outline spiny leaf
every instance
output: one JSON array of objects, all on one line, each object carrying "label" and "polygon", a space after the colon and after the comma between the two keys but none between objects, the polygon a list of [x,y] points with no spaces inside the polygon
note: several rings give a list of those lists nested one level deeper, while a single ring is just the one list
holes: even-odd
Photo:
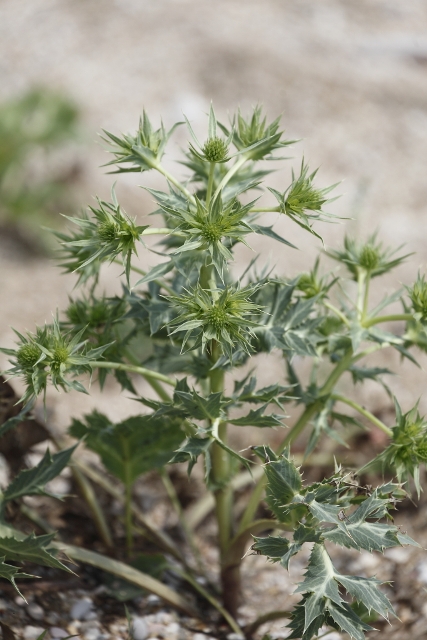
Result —
[{"label": "spiny leaf", "polygon": [[32,469],[21,471],[17,477],[11,482],[3,494],[3,499],[4,503],[14,500],[26,495],[50,495],[45,489],[45,485],[61,473],[68,463],[77,445],[59,452],[51,456],[48,448],[45,454],[41,461]]},{"label": "spiny leaf", "polygon": [[213,441],[211,437],[203,438],[192,436],[185,440],[181,447],[177,450],[169,461],[170,464],[184,462],[188,462],[188,474],[190,475],[193,468],[199,456],[207,453]]}]

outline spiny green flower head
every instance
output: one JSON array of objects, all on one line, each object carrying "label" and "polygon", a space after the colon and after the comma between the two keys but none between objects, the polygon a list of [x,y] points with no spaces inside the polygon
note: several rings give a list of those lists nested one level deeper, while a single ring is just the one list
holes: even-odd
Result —
[{"label": "spiny green flower head", "polygon": [[[78,279],[76,285],[84,285],[91,281],[94,287],[98,282],[101,265],[101,260],[97,259],[91,259],[93,253],[91,244],[88,242],[88,246],[75,245],[74,243],[83,240],[89,241],[93,239],[93,232],[90,226],[83,227],[79,225],[78,231],[71,230],[67,233],[55,231],[53,233],[60,243],[60,261],[59,266],[63,268],[65,273],[78,273]],[[90,220],[87,214],[83,213],[80,219],[89,222]]]},{"label": "spiny green flower head", "polygon": [[211,341],[217,341],[222,348],[224,353],[231,359],[233,350],[241,349],[247,353],[252,352],[251,341],[252,335],[251,328],[258,326],[256,322],[252,321],[249,317],[261,312],[262,308],[252,302],[251,298],[261,285],[254,285],[239,289],[234,289],[230,287],[215,291],[205,290],[198,286],[192,290],[178,296],[172,296],[168,298],[177,309],[179,313],[178,317],[169,323],[169,327],[174,328],[170,335],[185,332],[182,347],[183,351],[189,339],[195,340],[190,349],[201,347],[203,352]]},{"label": "spiny green flower head", "polygon": [[317,259],[313,269],[307,273],[303,273],[299,276],[296,288],[303,293],[305,298],[312,298],[320,295],[324,296],[337,280],[333,279],[327,283],[326,277],[319,277],[318,273],[319,259]]},{"label": "spiny green flower head", "polygon": [[389,248],[383,248],[382,243],[376,241],[376,233],[368,238],[366,242],[360,244],[354,239],[346,236],[344,240],[344,248],[340,251],[338,250],[326,252],[329,256],[345,264],[355,280],[357,280],[360,272],[368,273],[372,277],[378,276],[389,271],[404,261],[410,254],[408,254],[394,258],[393,257],[401,248],[401,246],[393,250]]},{"label": "spiny green flower head", "polygon": [[335,188],[338,183],[322,189],[316,188],[313,183],[313,181],[317,173],[318,169],[309,174],[309,168],[303,159],[301,165],[300,172],[297,177],[292,169],[292,183],[285,192],[281,193],[273,188],[268,189],[274,195],[278,202],[280,212],[288,216],[301,227],[320,237],[313,229],[310,221],[330,221],[337,217],[322,210],[324,204],[335,200],[338,198],[326,198],[327,194]]},{"label": "spiny green flower head", "polygon": [[[70,259],[64,266],[77,264],[76,270],[85,270],[87,266],[94,262],[113,261],[120,255],[124,266],[128,287],[130,278],[131,258],[132,254],[137,255],[136,242],[140,241],[140,237],[147,226],[139,226],[122,211],[117,201],[113,186],[112,193],[112,203],[107,203],[98,199],[99,208],[88,207],[93,215],[93,220],[86,216],[81,218],[65,217],[80,228],[80,234],[76,234],[70,239],[63,241],[64,253],[68,252]],[[82,254],[88,257],[81,263]]]},{"label": "spiny green flower head", "polygon": [[101,355],[108,345],[85,352],[86,342],[81,340],[84,329],[72,336],[68,333],[62,333],[57,318],[54,318],[53,324],[42,328],[37,327],[35,334],[29,333],[25,336],[16,331],[19,341],[16,350],[1,349],[13,359],[9,361],[13,366],[4,373],[12,377],[21,376],[26,384],[26,390],[20,401],[26,404],[42,393],[45,395],[49,381],[56,389],[61,388],[65,390],[73,389],[87,393],[83,386],[77,381],[71,378],[81,374],[91,372],[90,361],[95,359]]},{"label": "spiny green flower head", "polygon": [[97,297],[93,295],[79,299],[70,299],[69,305],[65,312],[70,325],[76,330],[80,330],[84,327],[86,331],[105,331],[105,327],[110,325],[122,319],[126,310],[126,301],[118,297],[113,298],[101,297]]},{"label": "spiny green flower head", "polygon": [[167,143],[175,128],[183,123],[176,123],[167,133],[162,123],[160,129],[154,130],[144,109],[142,119],[140,119],[139,127],[137,131],[134,135],[124,135],[120,138],[104,130],[105,137],[102,139],[111,146],[109,151],[115,158],[104,166],[107,166],[115,164],[119,165],[118,169],[111,173],[139,172],[148,170],[159,167]]},{"label": "spiny green flower head", "polygon": [[194,205],[189,203],[186,209],[176,208],[161,204],[161,209],[172,218],[176,225],[176,230],[180,231],[186,241],[174,252],[176,254],[197,249],[205,250],[209,252],[212,263],[222,280],[228,262],[233,260],[233,256],[228,247],[224,244],[223,240],[229,240],[229,245],[239,241],[246,244],[245,237],[248,233],[252,233],[253,229],[245,219],[254,202],[242,206],[236,198],[224,205],[220,194],[209,203],[208,207],[196,197]]},{"label": "spiny green flower head", "polygon": [[412,287],[407,287],[407,289],[412,306],[413,309],[419,316],[422,321],[427,321],[427,284],[425,280],[425,275],[422,276],[418,273],[417,279]]},{"label": "spiny green flower head", "polygon": [[191,135],[195,144],[195,147],[191,142],[189,146],[191,155],[204,162],[215,163],[225,163],[230,159],[229,152],[229,147],[232,137],[231,133],[225,141],[217,135],[217,122],[212,103],[209,111],[208,134],[208,138],[202,146],[199,141],[190,123],[186,117],[186,121]]},{"label": "spiny green flower head", "polygon": [[262,107],[258,104],[253,110],[252,116],[246,119],[241,115],[240,108],[237,113],[232,122],[232,127],[230,132],[224,125],[218,123],[223,132],[228,136],[232,136],[233,143],[240,153],[245,155],[245,157],[254,161],[263,159],[272,154],[276,150],[293,144],[295,141],[281,140],[284,132],[279,130],[280,117],[268,124],[265,116],[262,115]]},{"label": "spiny green flower head", "polygon": [[396,420],[396,426],[392,428],[393,433],[392,440],[388,447],[376,458],[386,466],[390,466],[395,469],[399,482],[407,480],[409,476],[413,476],[418,496],[421,491],[420,478],[420,464],[427,464],[427,422],[424,417],[420,416],[417,405],[406,414],[402,414],[400,406],[395,398]]}]

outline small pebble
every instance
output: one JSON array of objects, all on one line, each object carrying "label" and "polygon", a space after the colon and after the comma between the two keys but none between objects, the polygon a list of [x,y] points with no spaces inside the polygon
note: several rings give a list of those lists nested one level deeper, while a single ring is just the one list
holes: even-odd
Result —
[{"label": "small pebble", "polygon": [[244,636],[234,632],[232,633],[231,633],[226,636],[227,640],[245,640]]},{"label": "small pebble", "polygon": [[180,631],[180,625],[176,622],[172,622],[166,626],[164,630],[164,637],[169,638],[177,637]]},{"label": "small pebble", "polygon": [[84,616],[84,620],[86,621],[90,621],[97,620],[98,618],[98,614],[95,610],[91,610]]},{"label": "small pebble", "polygon": [[147,604],[152,604],[150,605],[157,604],[160,602],[160,598],[156,595],[154,594],[150,594],[147,598]]},{"label": "small pebble", "polygon": [[82,620],[93,608],[93,603],[92,599],[88,597],[85,597],[75,602],[71,609],[70,614],[70,618],[73,620]]},{"label": "small pebble", "polygon": [[402,564],[407,563],[410,556],[410,550],[406,548],[399,547],[395,547],[390,549],[387,549],[384,555],[388,559],[398,564]]},{"label": "small pebble", "polygon": [[35,603],[30,603],[26,608],[26,610],[29,616],[33,619],[39,621],[43,620],[45,615],[44,611],[41,606]]},{"label": "small pebble", "polygon": [[60,620],[60,616],[55,612],[51,612],[46,615],[45,619],[47,623],[53,627],[57,627],[56,626]]},{"label": "small pebble", "polygon": [[101,634],[100,633],[99,629],[94,627],[95,628],[88,629],[83,635],[84,640],[98,640]]},{"label": "small pebble", "polygon": [[31,625],[28,625],[24,627],[23,636],[24,640],[35,640],[44,632],[44,628],[40,627],[36,627]]},{"label": "small pebble", "polygon": [[418,573],[418,577],[421,582],[425,584],[427,584],[427,562],[422,560],[419,564],[417,569]]},{"label": "small pebble", "polygon": [[59,639],[64,638],[69,636],[69,632],[61,628],[57,627],[51,627],[50,630],[50,634],[53,639]]},{"label": "small pebble", "polygon": [[80,623],[79,628],[79,632],[83,633],[91,629],[95,628],[99,629],[100,624],[98,620],[88,620],[90,621],[85,621]]},{"label": "small pebble", "polygon": [[134,617],[132,623],[132,632],[133,640],[146,640],[149,636],[149,629],[147,623],[145,619],[141,617]]}]

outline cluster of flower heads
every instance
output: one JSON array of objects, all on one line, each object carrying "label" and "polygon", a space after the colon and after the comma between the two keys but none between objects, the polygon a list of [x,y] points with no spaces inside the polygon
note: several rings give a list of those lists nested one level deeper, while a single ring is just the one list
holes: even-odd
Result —
[{"label": "cluster of flower heads", "polygon": [[11,363],[13,367],[6,372],[12,377],[18,376],[24,379],[26,390],[21,400],[24,404],[31,401],[41,393],[45,396],[49,380],[55,388],[72,389],[86,393],[84,386],[75,378],[85,373],[91,374],[92,370],[91,362],[102,355],[108,345],[104,345],[94,349],[87,349],[87,341],[81,339],[85,329],[74,334],[62,332],[57,318],[54,318],[52,325],[37,328],[35,333],[28,333],[24,336],[16,331],[19,339],[17,350],[1,349],[8,355],[12,357]]}]

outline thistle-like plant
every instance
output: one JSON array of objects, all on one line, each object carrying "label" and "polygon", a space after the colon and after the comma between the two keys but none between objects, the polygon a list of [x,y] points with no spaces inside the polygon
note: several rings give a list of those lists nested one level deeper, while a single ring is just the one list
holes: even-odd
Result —
[{"label": "thistle-like plant", "polygon": [[[70,434],[98,453],[104,466],[125,485],[125,527],[128,552],[131,556],[137,516],[147,537],[178,562],[170,566],[222,614],[235,633],[243,633],[236,620],[240,598],[240,570],[245,553],[249,548],[286,568],[306,543],[313,545],[304,579],[297,589],[302,599],[290,616],[290,638],[312,639],[324,625],[361,640],[370,628],[351,605],[358,603],[386,618],[394,611],[376,579],[341,574],[334,566],[331,544],[376,553],[390,547],[415,543],[392,524],[387,516],[413,484],[421,491],[419,468],[427,459],[427,427],[416,407],[404,414],[396,400],[396,424],[388,426],[350,397],[339,392],[340,379],[347,375],[355,385],[371,379],[390,392],[382,377],[392,372],[365,362],[370,354],[391,347],[414,362],[410,347],[427,348],[427,285],[422,274],[406,292],[398,291],[372,306],[369,291],[370,280],[398,266],[406,257],[382,246],[374,235],[363,242],[346,237],[342,250],[328,251],[356,283],[354,298],[343,294],[343,276],[322,274],[318,258],[311,270],[289,280],[272,271],[255,272],[256,258],[237,280],[231,269],[235,247],[253,234],[263,235],[292,249],[293,245],[259,220],[264,212],[277,212],[316,236],[315,222],[336,220],[325,208],[332,187],[317,187],[317,173],[304,162],[283,191],[272,190],[278,206],[259,207],[251,192],[262,197],[263,180],[270,171],[258,161],[277,159],[276,153],[289,145],[276,119],[270,125],[258,106],[247,119],[239,111],[228,126],[219,123],[211,106],[207,134],[201,144],[187,120],[191,139],[182,164],[191,172],[182,182],[162,166],[162,157],[172,130],[154,129],[145,113],[136,134],[120,136],[106,134],[118,173],[157,171],[166,178],[165,191],[149,189],[164,220],[162,227],[140,226],[123,212],[113,193],[112,204],[100,200],[83,217],[72,219],[77,229],[59,234],[62,267],[75,273],[87,293],[71,299],[65,314],[51,324],[19,337],[16,349],[4,349],[11,359],[10,376],[21,376],[26,386],[24,404],[45,393],[48,383],[64,390],[86,390],[79,377],[97,375],[102,387],[107,375],[114,374],[124,389],[144,406],[145,412],[116,424],[97,411],[72,423]],[[158,468],[194,557],[190,562],[166,533],[152,526],[132,501],[132,486],[142,473]],[[364,476],[375,464],[346,470],[339,463],[340,447],[349,432],[367,424],[384,432],[391,440],[372,462],[380,461],[390,480],[373,489]],[[204,564],[193,532],[213,506],[217,523],[222,604],[197,581]],[[304,465],[328,437],[336,440],[334,474],[307,485],[292,455],[292,444],[306,431]],[[167,464],[187,463],[189,475],[197,462],[202,463],[209,500],[205,496],[186,514],[167,473]],[[238,373],[251,357],[274,351],[283,354],[283,375],[275,385],[263,386],[262,375]],[[115,260],[124,265],[126,282],[121,296],[109,299],[96,291],[100,269]],[[185,599],[157,581],[137,572],[122,571],[129,581],[148,588],[191,615],[198,615]],[[165,261],[143,270],[132,259],[147,235],[160,235]],[[81,484],[86,474],[119,499],[121,494],[98,473],[76,461],[74,469]],[[108,523],[92,496],[90,502],[97,527],[107,548],[113,545]],[[299,378],[294,356],[312,359],[312,369],[308,382]],[[274,450],[266,441],[265,429],[285,429],[285,406],[289,425]],[[99,558],[67,545],[69,556],[103,567]],[[156,397],[140,395],[132,381],[137,374],[147,381]],[[235,510],[235,490],[247,487],[247,500],[243,510]],[[245,445],[236,450],[230,445],[229,430],[238,428]],[[244,439],[246,426],[262,428],[258,441]],[[403,335],[387,330],[388,323],[405,322]],[[249,637],[267,617],[267,613],[244,630]],[[401,299],[402,313],[383,311]],[[0,436],[20,420],[15,418],[0,429]],[[262,500],[270,516],[258,515]],[[0,575],[7,577],[8,568],[0,565]]]}]

